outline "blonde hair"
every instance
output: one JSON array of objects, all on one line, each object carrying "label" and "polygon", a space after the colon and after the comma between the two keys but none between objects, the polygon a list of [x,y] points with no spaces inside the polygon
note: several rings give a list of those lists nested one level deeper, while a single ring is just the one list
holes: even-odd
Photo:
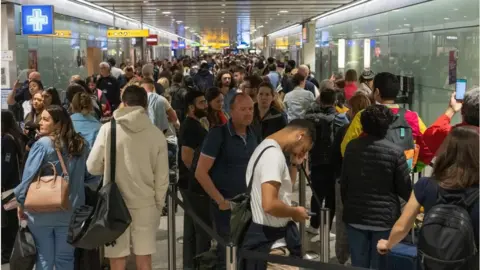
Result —
[{"label": "blonde hair", "polygon": [[71,103],[72,112],[75,113],[80,113],[84,115],[88,115],[89,114],[93,111],[93,107],[92,100],[89,94],[85,92],[82,92],[75,94]]},{"label": "blonde hair", "polygon": [[156,82],[163,86],[164,89],[168,89],[170,86],[170,84],[167,78],[163,77],[161,78]]}]

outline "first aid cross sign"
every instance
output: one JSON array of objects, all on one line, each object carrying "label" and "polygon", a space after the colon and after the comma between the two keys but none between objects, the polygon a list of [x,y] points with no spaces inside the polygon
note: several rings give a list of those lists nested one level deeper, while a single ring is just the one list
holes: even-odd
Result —
[{"label": "first aid cross sign", "polygon": [[37,5],[33,6],[22,6],[22,31],[24,35],[49,35],[54,34],[54,14],[52,5]]}]

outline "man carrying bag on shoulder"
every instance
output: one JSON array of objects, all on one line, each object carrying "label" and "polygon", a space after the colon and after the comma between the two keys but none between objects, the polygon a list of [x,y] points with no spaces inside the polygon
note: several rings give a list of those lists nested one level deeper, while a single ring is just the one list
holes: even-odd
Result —
[{"label": "man carrying bag on shoulder", "polygon": [[[105,247],[105,256],[110,259],[111,270],[123,270],[126,266],[126,259],[130,254],[131,245],[136,256],[136,263],[137,269],[152,269],[151,255],[156,252],[156,234],[159,224],[165,196],[168,186],[168,179],[169,175],[167,143],[163,133],[151,123],[145,111],[148,105],[147,93],[143,88],[133,85],[126,88],[122,95],[124,107],[114,112],[116,135],[116,164],[109,164],[109,146],[111,137],[109,133],[112,126],[108,124],[102,125],[87,162],[87,168],[90,173],[96,175],[109,175],[110,166],[114,165],[116,169],[116,176],[114,180],[131,216],[131,224],[120,237],[116,239],[115,244]],[[111,204],[112,209],[116,206]],[[104,185],[110,183],[106,181]]]}]

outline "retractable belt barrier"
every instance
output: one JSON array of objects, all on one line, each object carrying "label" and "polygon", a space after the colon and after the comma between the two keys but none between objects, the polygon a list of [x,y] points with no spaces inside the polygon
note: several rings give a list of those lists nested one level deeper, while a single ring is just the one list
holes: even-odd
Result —
[{"label": "retractable belt barrier", "polygon": [[227,243],[223,238],[218,235],[215,231],[199,218],[197,214],[185,206],[184,202],[177,197],[176,188],[176,183],[170,183],[168,192],[167,193],[169,206],[168,207],[168,240],[169,238],[168,262],[169,270],[173,270],[176,269],[175,254],[176,249],[175,234],[175,203],[183,209],[184,209],[185,214],[191,217],[193,221],[197,224],[213,239],[221,246],[225,248],[227,257],[226,262],[226,270],[237,270],[237,263],[243,259],[259,261],[267,261],[273,263],[298,267],[307,269],[326,270],[364,269],[362,268],[358,268],[326,263],[303,259],[274,255],[243,249],[239,249],[237,255],[237,247],[231,243]]}]

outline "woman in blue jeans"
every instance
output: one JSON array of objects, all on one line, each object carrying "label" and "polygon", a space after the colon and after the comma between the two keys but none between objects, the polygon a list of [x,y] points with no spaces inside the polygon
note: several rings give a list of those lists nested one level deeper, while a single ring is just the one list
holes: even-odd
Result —
[{"label": "woman in blue jeans", "polygon": [[342,202],[344,206],[343,213],[343,220],[347,226],[347,232],[353,266],[374,269],[378,269],[380,256],[377,251],[377,242],[387,237],[394,223],[400,215],[400,209],[399,196],[407,201],[411,192],[410,170],[407,164],[405,155],[402,149],[385,138],[390,125],[393,121],[394,116],[389,108],[383,105],[373,105],[365,109],[361,116],[361,122],[365,135],[351,141],[347,146],[343,162],[342,175],[340,181]]},{"label": "woman in blue jeans", "polygon": [[[88,153],[88,146],[86,142],[79,134],[74,131],[70,117],[65,109],[57,105],[53,105],[46,108],[41,115],[40,128],[41,137],[32,147],[26,163],[21,183],[13,190],[19,203],[18,214],[19,219],[27,220],[29,228],[33,235],[37,250],[36,270],[74,270],[74,247],[67,243],[67,238],[69,222],[74,209],[84,204],[85,199],[84,188],[87,173],[86,160]],[[54,164],[59,175],[62,170],[56,149],[60,151],[68,171],[69,197],[71,207],[65,211],[37,213],[24,212],[23,208],[30,183],[35,179],[40,169],[50,162]]]}]

